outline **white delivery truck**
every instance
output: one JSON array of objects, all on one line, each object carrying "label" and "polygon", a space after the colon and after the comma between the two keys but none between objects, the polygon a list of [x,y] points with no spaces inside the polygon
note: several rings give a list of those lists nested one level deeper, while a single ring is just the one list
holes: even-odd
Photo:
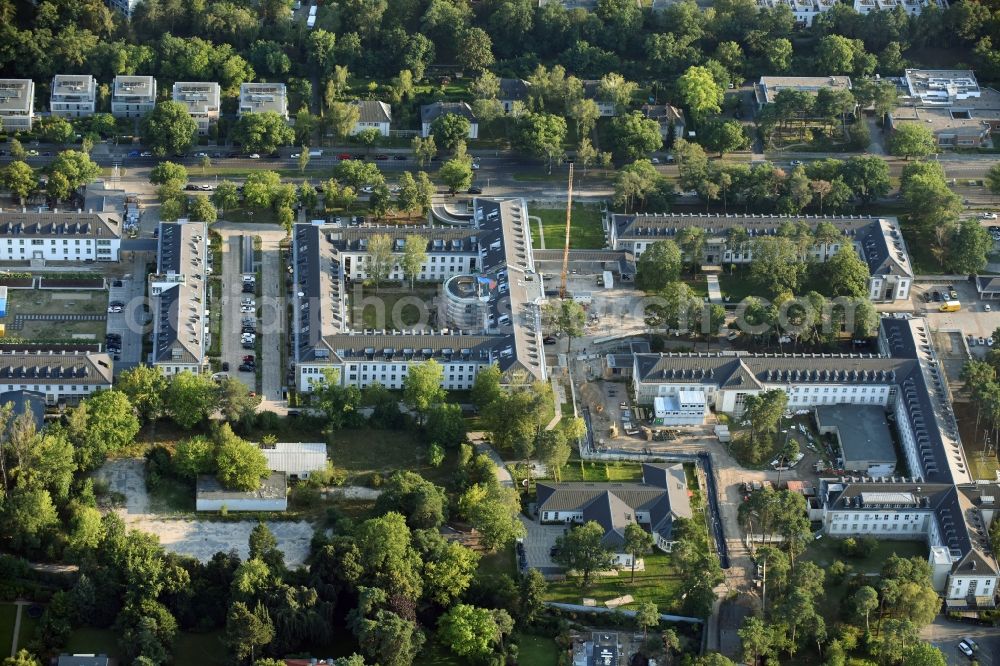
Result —
[{"label": "white delivery truck", "polygon": [[614,284],[613,275],[611,271],[603,271],[603,285],[605,289],[609,290],[613,288]]}]

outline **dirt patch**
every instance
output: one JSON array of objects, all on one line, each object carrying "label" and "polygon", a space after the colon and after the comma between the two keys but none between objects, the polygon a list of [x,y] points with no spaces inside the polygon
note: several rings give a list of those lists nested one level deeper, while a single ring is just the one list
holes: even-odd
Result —
[{"label": "dirt patch", "polygon": [[[250,531],[258,524],[256,520],[229,522],[194,519],[164,519],[151,512],[149,495],[146,486],[144,473],[145,463],[144,459],[119,459],[109,461],[95,473],[96,477],[107,482],[111,491],[121,493],[125,498],[124,507],[116,510],[130,527],[156,535],[167,550],[208,562],[216,552],[227,552],[234,550],[243,558],[247,557]],[[274,534],[289,566],[303,565],[309,552],[309,546],[313,533],[313,526],[305,521],[268,521],[267,525]]]}]

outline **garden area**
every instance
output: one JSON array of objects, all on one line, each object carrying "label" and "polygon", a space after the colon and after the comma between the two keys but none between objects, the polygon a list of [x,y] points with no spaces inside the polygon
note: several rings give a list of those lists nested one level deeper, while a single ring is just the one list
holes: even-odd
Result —
[{"label": "garden area", "polygon": [[624,605],[620,608],[633,610],[644,602],[654,602],[662,613],[679,612],[681,602],[679,590],[682,584],[680,572],[673,566],[670,555],[657,550],[642,557],[645,564],[644,571],[635,571],[635,581],[631,582],[631,570],[625,569],[608,575],[594,574],[588,587],[582,589],[579,578],[568,576],[565,580],[549,582],[546,600],[571,604],[581,604],[585,598],[593,599],[598,607],[604,607],[606,601],[630,594],[634,601]]},{"label": "garden area", "polygon": [[[600,208],[596,205],[574,204],[572,212],[570,243],[572,249],[603,249],[606,244]],[[565,238],[565,207],[557,209],[535,208],[529,204],[529,216],[540,218],[546,249],[562,249]],[[535,249],[540,249],[538,226],[538,221],[529,219],[532,238],[532,244]]]},{"label": "garden area", "polygon": [[[82,340],[102,342],[105,333],[108,296],[106,290],[69,290],[9,289],[8,294],[7,315],[4,321],[6,325],[6,337],[30,340]],[[45,319],[32,319],[42,315]]]},{"label": "garden area", "polygon": [[348,297],[350,317],[355,329],[399,329],[420,324],[427,327],[435,326],[436,320],[436,308],[435,301],[440,285],[432,283],[416,283],[411,290],[408,285],[401,287],[394,282],[379,287],[365,286],[361,288],[361,302],[355,302],[355,291],[348,291]]}]

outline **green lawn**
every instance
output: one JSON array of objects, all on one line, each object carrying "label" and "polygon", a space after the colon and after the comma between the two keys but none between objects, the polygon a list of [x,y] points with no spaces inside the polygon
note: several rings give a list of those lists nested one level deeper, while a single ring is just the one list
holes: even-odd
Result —
[{"label": "green lawn", "polygon": [[81,628],[73,631],[63,649],[64,652],[82,654],[104,654],[119,659],[121,655],[117,640],[117,634],[113,631],[108,629],[86,628]]},{"label": "green lawn", "polygon": [[13,637],[13,632],[16,616],[16,605],[5,603],[0,605],[0,655],[5,657],[9,655]]},{"label": "green lawn", "polygon": [[459,666],[465,662],[461,661],[459,657],[450,652],[447,647],[441,645],[436,641],[433,640],[425,644],[421,652],[414,661],[415,666]]},{"label": "green lawn", "polygon": [[426,326],[434,323],[430,317],[437,312],[433,302],[438,292],[438,285],[416,284],[413,290],[391,283],[382,285],[377,291],[372,287],[365,287],[362,291],[362,303],[354,303],[353,294],[349,294],[351,319],[356,329],[399,329],[411,327],[418,323]]},{"label": "green lawn", "polygon": [[991,453],[987,454],[986,443],[984,437],[985,432],[983,428],[976,429],[977,415],[977,407],[974,403],[955,401],[953,405],[954,410],[969,467],[974,479],[994,479],[997,471],[1000,471],[1000,464],[995,447]]},{"label": "green lawn", "polygon": [[733,273],[728,272],[728,266],[725,271],[719,275],[720,289],[724,298],[728,298],[728,302],[733,303],[738,303],[747,297],[753,295],[759,291],[756,286],[749,278],[749,270],[745,267],[737,267]]},{"label": "green lawn", "polygon": [[590,585],[585,589],[581,587],[580,578],[572,577],[565,580],[550,582],[546,599],[551,601],[574,604],[581,604],[583,598],[594,598],[600,607],[608,600],[629,594],[633,596],[634,602],[621,607],[625,609],[636,609],[640,603],[648,601],[656,603],[661,613],[676,611],[679,607],[681,601],[677,594],[680,583],[679,575],[671,564],[669,554],[657,551],[644,557],[645,570],[636,572],[634,584],[630,582],[631,576],[630,570],[621,570],[617,576],[592,576]]},{"label": "green lawn", "polygon": [[28,608],[26,605],[22,610],[21,624],[19,630],[18,649],[26,647],[28,643],[34,639],[39,622],[39,620],[29,617],[27,612]]},{"label": "green lawn", "polygon": [[641,465],[635,463],[583,461],[577,458],[561,468],[560,473],[560,481],[565,482],[636,482],[641,481],[642,475]]},{"label": "green lawn", "polygon": [[229,652],[222,642],[223,631],[197,634],[193,633],[184,633],[179,635],[174,648],[174,664],[202,664],[206,666],[224,666],[229,663]]},{"label": "green lawn", "polygon": [[518,663],[522,666],[552,666],[557,663],[559,652],[553,639],[546,637],[517,633],[516,638],[519,648],[519,653]]},{"label": "green lawn", "polygon": [[[570,241],[572,249],[601,249],[606,245],[600,209],[594,205],[574,204],[572,211],[571,232]],[[562,249],[565,237],[565,207],[557,209],[529,208],[529,216],[541,218],[546,249]],[[539,248],[538,220],[529,220],[531,229],[533,247]]]},{"label": "green lawn", "polygon": [[513,545],[506,548],[495,553],[483,553],[478,566],[478,575],[485,576],[506,574],[513,577],[517,574]]},{"label": "green lawn", "polygon": [[171,477],[162,477],[155,488],[149,490],[150,509],[152,513],[161,514],[170,514],[177,513],[188,514],[195,511],[195,494],[193,485],[189,485]]},{"label": "green lawn", "polygon": [[346,470],[349,475],[347,483],[365,482],[372,473],[378,473],[385,477],[397,470],[410,470],[437,484],[446,485],[453,481],[454,472],[451,468],[454,461],[450,455],[439,468],[432,467],[424,456],[425,448],[410,431],[370,430],[361,430],[342,430],[334,433],[328,447],[328,455],[335,466]]},{"label": "green lawn", "polygon": [[812,540],[802,558],[811,561],[824,568],[829,567],[834,561],[839,560],[850,566],[854,573],[879,573],[884,562],[893,553],[903,558],[918,557],[926,559],[929,550],[925,541],[882,540],[878,542],[878,546],[869,557],[861,558],[847,557],[840,552],[840,539],[825,536],[818,540]]}]

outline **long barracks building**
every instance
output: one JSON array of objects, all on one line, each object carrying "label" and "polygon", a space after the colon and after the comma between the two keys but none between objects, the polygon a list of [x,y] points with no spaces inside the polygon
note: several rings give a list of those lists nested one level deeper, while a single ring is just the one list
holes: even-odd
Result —
[{"label": "long barracks building", "polygon": [[[296,224],[293,234],[293,349],[296,389],[307,392],[324,379],[326,369],[336,370],[341,384],[365,387],[377,382],[391,389],[400,389],[410,366],[433,358],[444,366],[444,389],[470,389],[479,370],[496,363],[509,383],[545,380],[547,373],[541,339],[540,304],[544,294],[540,275],[534,269],[525,202],[520,199],[497,200],[476,198],[468,226],[393,227]],[[438,324],[415,325],[412,329],[353,330],[347,307],[347,290],[368,277],[371,267],[370,240],[374,235],[390,235],[394,256],[401,259],[407,235],[425,237],[427,257],[416,279],[442,284],[435,308]],[[389,280],[404,280],[398,260],[389,273]]]}]

